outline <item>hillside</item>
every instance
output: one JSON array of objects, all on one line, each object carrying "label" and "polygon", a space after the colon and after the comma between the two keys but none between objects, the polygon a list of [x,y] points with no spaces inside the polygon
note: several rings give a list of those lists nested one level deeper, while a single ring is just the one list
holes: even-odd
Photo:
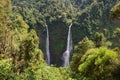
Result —
[{"label": "hillside", "polygon": [[[91,0],[87,1],[81,0],[42,0],[34,0],[30,1],[26,0],[18,1],[20,0],[13,0],[14,11],[20,13],[25,21],[32,29],[36,29],[37,33],[39,36],[41,44],[40,47],[43,51],[45,54],[45,42],[46,36],[45,25],[46,23],[49,27],[50,41],[50,50],[52,59],[51,63],[56,64],[60,63],[61,62],[61,58],[60,58],[63,52],[64,50],[65,52],[67,33],[67,27],[71,24],[69,23],[73,23],[72,30],[72,34],[73,44],[76,44],[86,36],[90,38],[92,40],[95,33],[96,32],[102,32],[107,34],[105,35],[108,39],[111,38],[112,32],[115,28],[109,17],[110,17],[110,10],[115,4],[119,0],[111,0],[107,1],[103,0]],[[105,32],[106,30],[107,28],[107,32]]]},{"label": "hillside", "polygon": [[0,3],[0,80],[120,80],[120,40],[120,0],[1,0]]}]

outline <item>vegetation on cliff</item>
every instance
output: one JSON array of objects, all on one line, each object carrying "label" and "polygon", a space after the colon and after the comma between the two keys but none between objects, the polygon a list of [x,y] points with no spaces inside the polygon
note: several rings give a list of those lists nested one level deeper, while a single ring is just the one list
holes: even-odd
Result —
[{"label": "vegetation on cliff", "polygon": [[[120,0],[10,0],[1,0],[0,3],[0,80],[118,80],[120,79],[119,75],[120,67],[120,28],[119,20],[120,20]],[[57,67],[62,65],[62,61],[61,57],[66,48],[68,26],[73,22],[72,28],[72,32],[73,46],[74,48],[71,54],[70,61],[70,66],[66,67]],[[51,66],[47,66],[45,59],[45,48],[46,30],[45,25],[48,25],[49,29],[50,37],[50,44]]]}]

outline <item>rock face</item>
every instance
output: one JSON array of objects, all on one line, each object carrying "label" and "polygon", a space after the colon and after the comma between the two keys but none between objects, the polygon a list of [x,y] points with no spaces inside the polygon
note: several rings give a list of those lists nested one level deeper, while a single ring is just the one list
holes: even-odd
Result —
[{"label": "rock face", "polygon": [[67,26],[63,23],[59,23],[57,24],[53,25],[55,24],[50,25],[50,30],[49,28],[50,34],[50,45],[51,59],[51,64],[58,64],[56,65],[61,66],[62,62],[62,58],[61,60],[62,55],[66,48],[67,38],[68,27],[65,27]]}]

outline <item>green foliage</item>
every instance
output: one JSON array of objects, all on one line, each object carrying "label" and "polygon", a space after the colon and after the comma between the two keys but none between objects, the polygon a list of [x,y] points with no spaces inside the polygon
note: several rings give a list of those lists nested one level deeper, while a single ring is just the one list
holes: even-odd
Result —
[{"label": "green foliage", "polygon": [[35,63],[31,64],[31,68],[30,65],[27,69],[26,67],[23,72],[19,73],[17,73],[13,72],[12,59],[7,59],[9,60],[1,60],[0,63],[0,71],[1,69],[0,75],[0,79],[4,80],[8,79],[13,80],[22,80],[20,79],[27,80],[74,80],[70,77],[69,73],[70,75],[70,69],[68,68],[59,68],[47,66],[44,64]]},{"label": "green foliage", "polygon": [[43,56],[42,52],[39,48],[39,38],[37,36],[36,32],[34,30],[30,30],[28,31],[29,26],[26,23],[23,19],[22,16],[16,13],[11,12],[9,9],[12,6],[8,6],[10,5],[10,1],[9,3],[8,0],[3,0],[5,1],[1,1],[0,4],[2,7],[0,8],[1,12],[0,19],[1,17],[0,24],[0,34],[1,32],[0,39],[0,73],[0,79],[5,80],[9,79],[12,80],[31,79],[29,78],[33,79],[35,78],[34,75],[35,74],[34,72],[38,67],[41,64],[45,64],[44,59],[43,61]]},{"label": "green foliage", "polygon": [[36,32],[33,30],[31,30],[28,35],[27,37],[26,35],[26,39],[23,40],[20,45],[20,49],[18,53],[19,53],[19,59],[18,63],[21,62],[21,67],[22,65],[21,70],[25,70],[23,69],[30,66],[34,66],[30,64],[37,63],[43,63],[45,62],[41,59],[43,58],[42,53],[40,49],[38,49],[39,40],[37,36],[36,37]]},{"label": "green foliage", "polygon": [[7,54],[6,57],[8,54],[8,50],[9,52],[11,45],[10,47],[11,38],[10,38],[12,34],[11,35],[10,31],[8,27],[9,27],[8,23],[9,19],[8,13],[9,14],[11,8],[10,5],[11,7],[10,2],[9,0],[3,0],[5,1],[0,1],[0,35],[1,33],[0,38],[0,54]]},{"label": "green foliage", "polygon": [[116,52],[117,50],[119,54],[120,52],[120,44],[119,46],[120,42],[120,28],[119,27],[115,29],[113,34],[114,38],[113,36],[113,42],[114,42],[113,46],[116,47]]},{"label": "green foliage", "polygon": [[33,27],[37,24],[38,25],[39,23],[42,27],[43,26],[47,23],[52,23],[58,20],[65,21],[68,19],[72,19],[73,16],[70,14],[73,13],[74,13],[75,9],[74,7],[69,0],[66,1],[62,0],[61,1],[57,0],[48,0],[50,1],[44,0],[39,1],[37,0],[32,1],[22,0],[24,1],[16,0],[18,1],[14,0],[13,1],[13,5],[15,5],[14,7],[14,11],[18,12],[23,16],[25,21],[32,27]]},{"label": "green foliage", "polygon": [[[115,21],[116,23],[117,21],[115,20],[118,20],[118,22],[119,23],[120,17],[120,1],[116,4],[115,5],[111,10],[111,14],[109,15],[111,15],[111,19]],[[115,27],[114,34],[113,33],[114,37],[113,42],[114,42],[113,46],[118,47],[118,51],[120,54],[120,44],[119,46],[120,42],[120,27],[118,27],[116,29]],[[118,24],[119,26],[120,26],[119,24]]]},{"label": "green foliage", "polygon": [[86,51],[90,49],[95,47],[93,41],[88,39],[86,36],[85,38],[76,45],[74,49],[74,54],[72,58],[71,67],[73,71],[77,71],[78,73],[78,67],[80,64],[81,57],[85,54]]},{"label": "green foliage", "polygon": [[90,76],[90,78],[96,80],[94,79],[106,80],[104,79],[109,80],[112,76],[112,74],[111,74],[115,67],[116,61],[117,56],[118,56],[116,52],[113,51],[103,47],[99,47],[101,48],[92,49],[88,50],[85,55],[81,58],[81,65],[80,63],[78,70],[79,68],[80,74],[81,75],[89,78]]},{"label": "green foliage", "polygon": [[58,68],[54,67],[50,66],[52,67],[44,66],[42,67],[41,68],[39,71],[40,76],[38,76],[40,80],[42,79],[43,80],[72,80],[74,79],[70,78],[69,73],[67,70],[69,69],[65,68],[67,69],[63,68]]},{"label": "green foliage", "polygon": [[114,19],[120,19],[120,0],[111,10],[111,18]]},{"label": "green foliage", "polygon": [[48,66],[47,66],[44,64],[38,64],[40,65],[35,66],[37,65],[34,65],[34,68],[28,68],[24,70],[25,71],[19,74],[11,74],[16,76],[13,77],[14,80],[22,80],[20,79],[29,80],[75,80],[70,77],[70,73],[71,73],[69,68],[58,68],[51,66],[52,67]]},{"label": "green foliage", "polygon": [[[120,43],[120,29],[115,27],[111,27],[111,23],[109,19],[109,13],[111,8],[118,0],[81,0],[12,0],[12,7],[9,0],[2,0],[0,3],[0,80],[119,80],[119,58],[118,54],[114,51],[120,50],[119,41]],[[41,41],[43,47],[45,39],[43,37],[45,37],[44,33],[45,29],[44,27],[46,23],[49,27],[50,37],[50,48],[53,50],[50,50],[52,54],[54,59],[60,59],[59,56],[62,56],[58,52],[62,53],[66,46],[65,46],[68,27],[65,27],[72,23],[73,23],[72,31],[73,33],[73,42],[76,43],[85,36],[85,38],[76,45],[73,52],[74,53],[72,59],[70,67],[63,68],[59,68],[52,66],[47,66],[43,58],[44,56],[42,52],[39,48],[40,41]],[[103,34],[95,31],[104,32],[102,31],[106,29],[108,33],[114,29],[115,29],[113,38],[114,37],[115,41],[113,41],[114,46],[119,48],[114,48],[113,51],[106,48],[105,47],[109,46],[107,40]],[[111,9],[111,19],[119,19],[120,16],[119,3]],[[94,34],[94,42],[86,37],[92,38]],[[38,32],[39,38],[37,35],[36,30]],[[109,40],[111,37],[109,34]],[[57,60],[56,63],[59,64]],[[39,41],[40,37],[42,37]],[[107,26],[106,28],[103,27]]]},{"label": "green foliage", "polygon": [[[3,80],[9,79],[13,79],[14,75],[12,71],[12,59],[3,59],[5,60],[0,60],[0,79]],[[1,55],[1,54],[0,53],[0,55]]]},{"label": "green foliage", "polygon": [[94,47],[94,42],[93,44],[92,40],[89,40],[88,37],[85,37],[83,40],[78,43],[79,44],[75,46],[75,52],[82,53],[84,53],[89,49]]},{"label": "green foliage", "polygon": [[[106,28],[109,34],[110,34],[109,37],[107,35],[106,37],[110,39],[111,39],[112,32],[115,27],[112,24],[112,23],[109,18],[110,15],[109,15],[111,7],[113,7],[114,4],[117,3],[118,0],[111,0],[107,1],[103,0],[65,0],[21,0],[12,0],[13,10],[15,12],[17,12],[21,14],[26,23],[33,29],[33,28],[36,29],[37,33],[39,36],[41,43],[40,47],[42,48],[43,52],[45,52],[45,41],[46,37],[45,30],[45,25],[46,23],[49,27],[51,48],[51,54],[55,56],[59,56],[60,58],[61,53],[64,51],[66,44],[65,45],[66,41],[67,30],[66,26],[68,26],[72,21],[73,25],[72,30],[73,43],[76,44],[82,39],[86,36],[90,37],[88,38],[93,38],[93,35],[97,32],[103,32]],[[54,57],[55,60],[52,62],[58,64],[59,62],[58,63],[59,58],[58,57]],[[76,33],[77,31],[77,35]]]},{"label": "green foliage", "polygon": [[101,47],[102,46],[106,47],[111,45],[112,44],[108,41],[107,40],[103,33],[100,33],[96,32],[96,34],[94,36],[94,42],[96,47]]},{"label": "green foliage", "polygon": [[119,63],[117,63],[116,67],[113,72],[112,74],[114,75],[112,75],[114,80],[119,80],[120,78],[119,74],[120,75],[119,73],[120,69],[120,60],[119,62],[120,57],[119,55],[118,59]]},{"label": "green foliage", "polygon": [[116,30],[114,32],[115,35],[118,36],[120,35],[120,28],[116,28]]}]

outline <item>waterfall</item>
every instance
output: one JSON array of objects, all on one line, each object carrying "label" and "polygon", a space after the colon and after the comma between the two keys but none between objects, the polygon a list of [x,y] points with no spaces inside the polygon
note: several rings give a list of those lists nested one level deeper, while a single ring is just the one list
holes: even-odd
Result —
[{"label": "waterfall", "polygon": [[46,61],[49,66],[50,64],[50,57],[49,44],[49,35],[48,26],[46,25],[47,34],[46,41]]},{"label": "waterfall", "polygon": [[71,30],[72,22],[69,27],[67,40],[67,46],[66,50],[63,54],[63,59],[64,61],[63,66],[69,66],[69,62],[70,54],[72,50],[72,39]]}]

